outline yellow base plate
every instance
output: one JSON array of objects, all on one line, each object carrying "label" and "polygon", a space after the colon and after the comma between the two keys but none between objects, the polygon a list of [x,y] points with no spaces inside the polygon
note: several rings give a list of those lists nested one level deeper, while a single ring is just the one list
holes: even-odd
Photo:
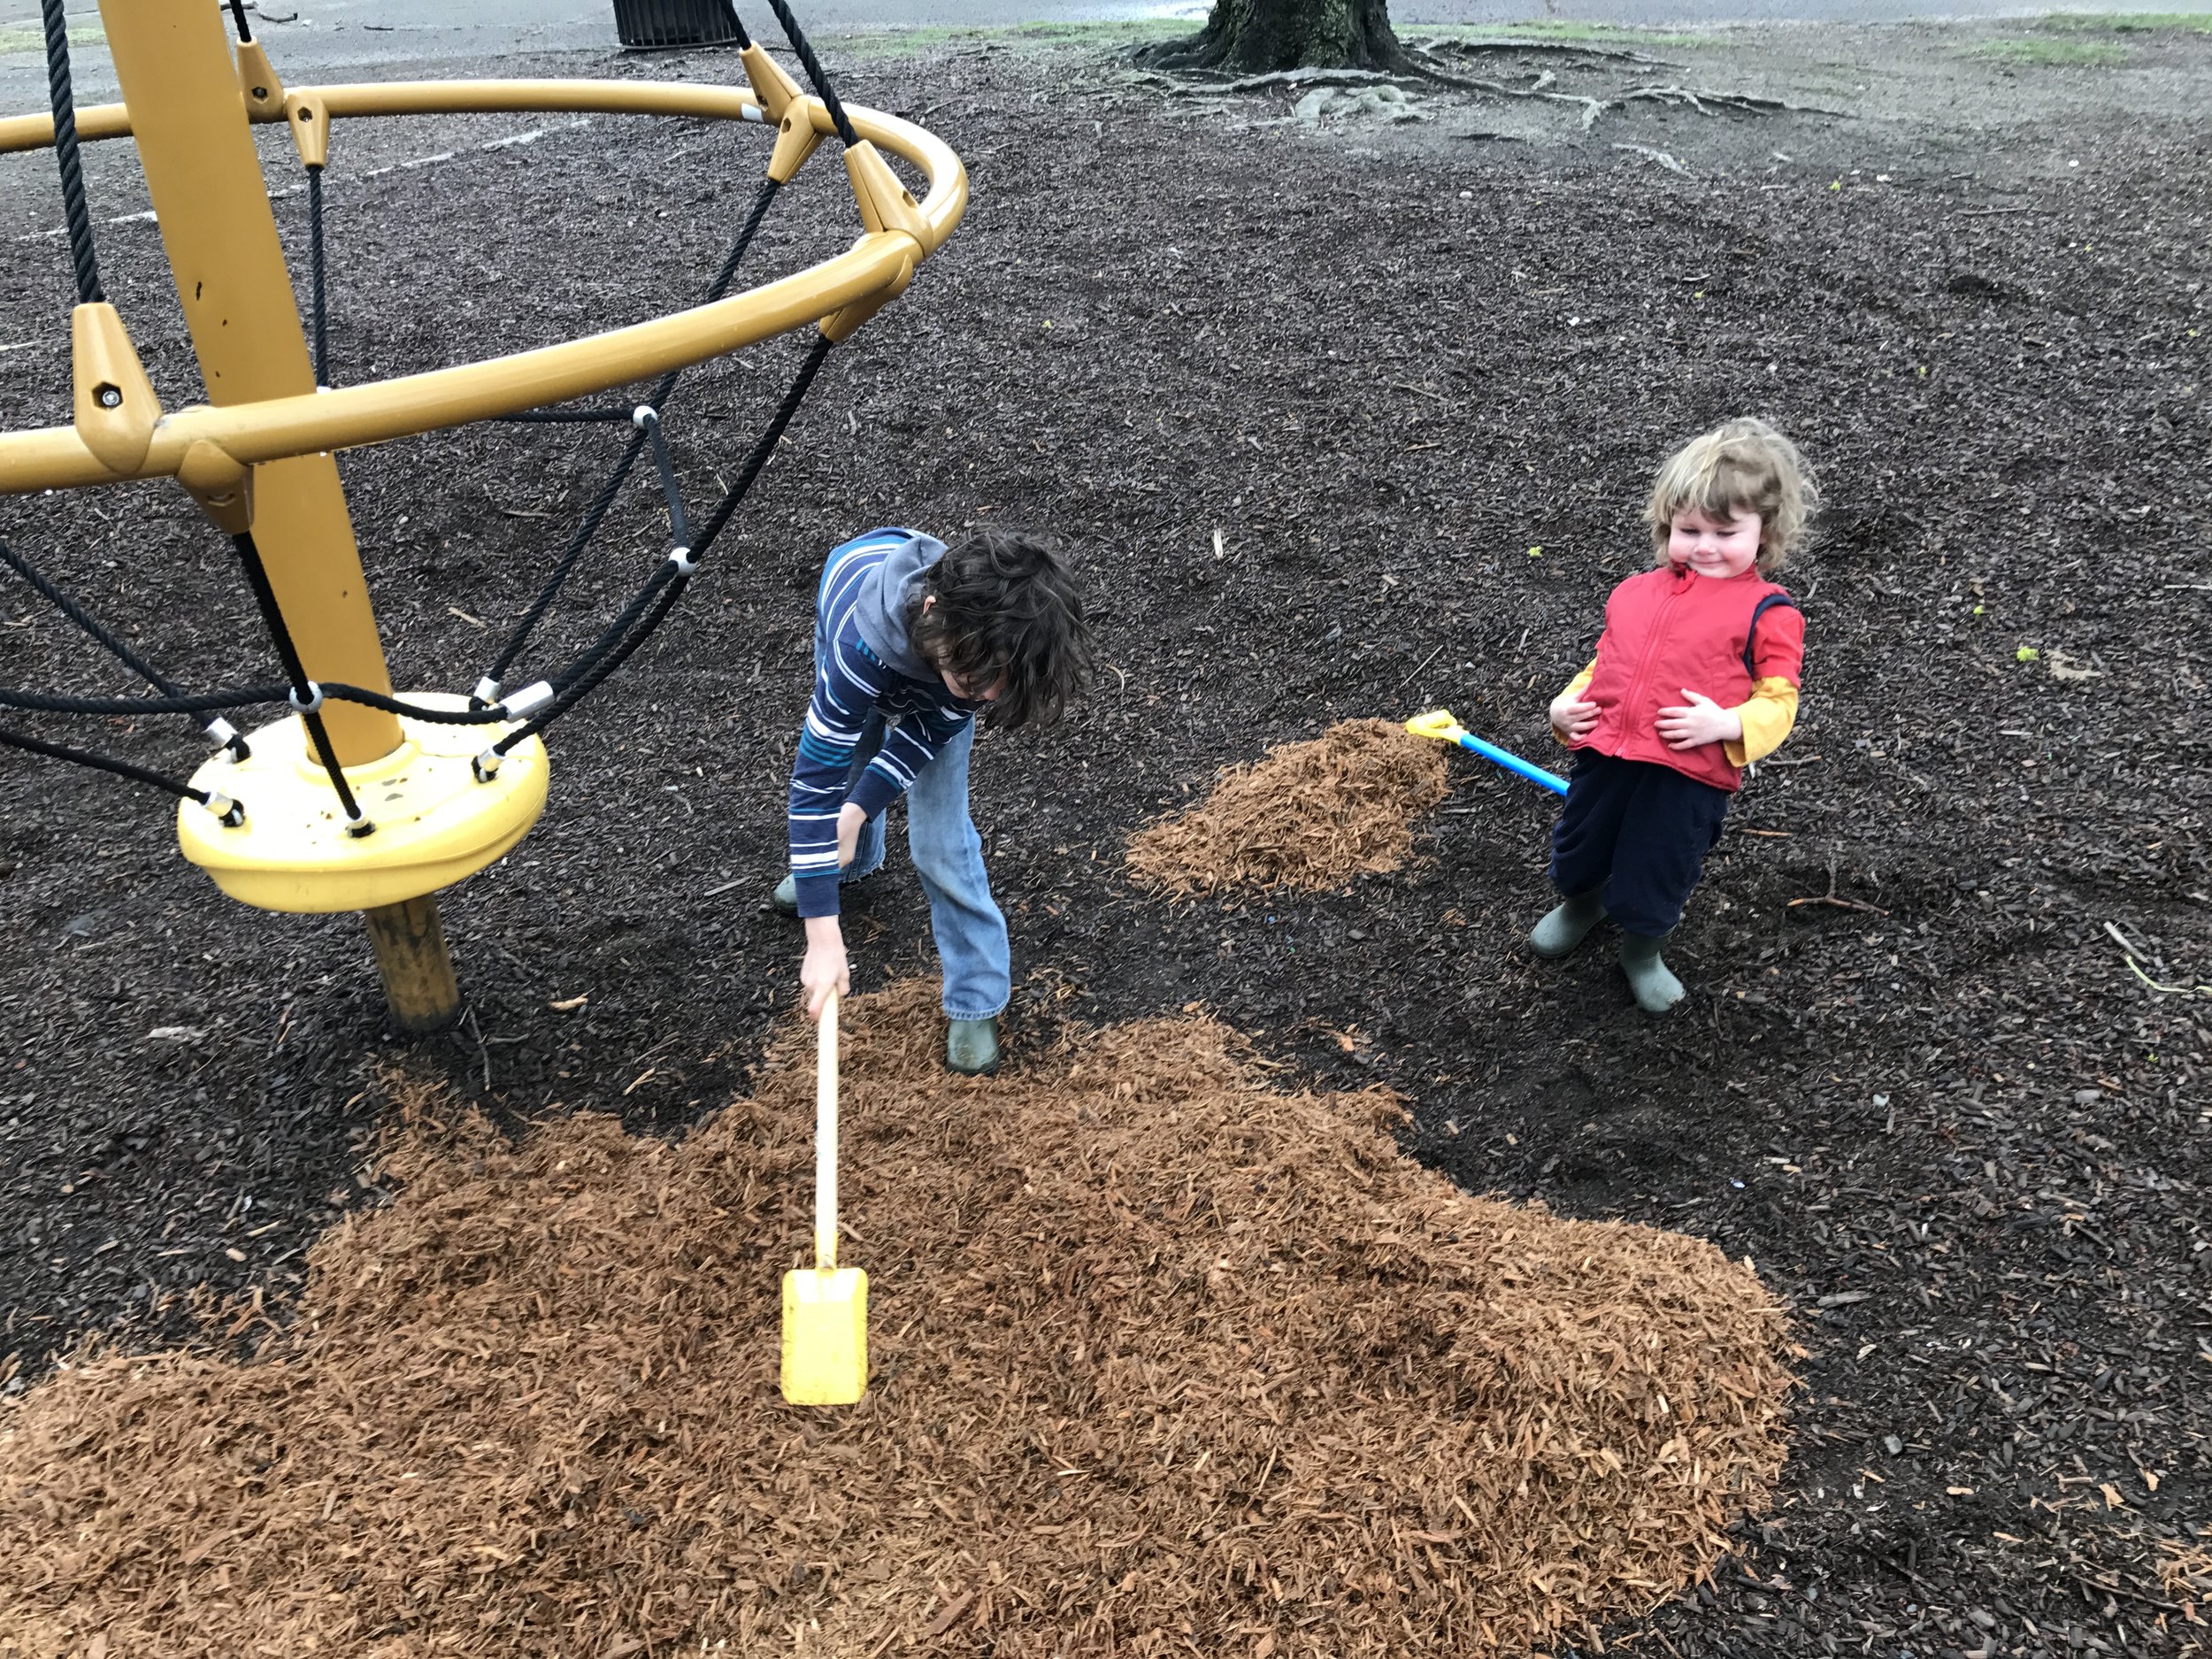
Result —
[{"label": "yellow base plate", "polygon": [[[271,911],[316,913],[373,909],[433,893],[492,864],[518,842],[538,818],[547,797],[549,763],[537,738],[517,746],[489,783],[475,780],[470,762],[511,726],[438,725],[400,717],[404,740],[391,754],[344,772],[375,832],[357,839],[348,834],[342,809],[296,715],[249,733],[250,758],[237,764],[220,755],[201,766],[192,782],[243,803],[245,822],[230,829],[195,802],[180,803],[178,830],[182,852],[233,898]],[[418,692],[410,699],[426,708],[466,708],[465,695]]]},{"label": "yellow base plate", "polygon": [[783,1279],[781,1391],[787,1402],[797,1405],[845,1405],[859,1402],[867,1386],[866,1322],[867,1278],[860,1269],[793,1270]]}]

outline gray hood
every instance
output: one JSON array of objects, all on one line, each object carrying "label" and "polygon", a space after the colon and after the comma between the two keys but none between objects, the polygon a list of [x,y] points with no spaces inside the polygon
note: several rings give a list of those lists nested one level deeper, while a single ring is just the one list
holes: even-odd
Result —
[{"label": "gray hood", "polygon": [[864,577],[855,603],[854,618],[861,640],[886,665],[907,678],[932,685],[943,683],[937,671],[917,655],[908,635],[906,618],[924,580],[924,572],[947,551],[945,542],[923,534],[909,532],[910,541],[888,552],[876,567]]}]

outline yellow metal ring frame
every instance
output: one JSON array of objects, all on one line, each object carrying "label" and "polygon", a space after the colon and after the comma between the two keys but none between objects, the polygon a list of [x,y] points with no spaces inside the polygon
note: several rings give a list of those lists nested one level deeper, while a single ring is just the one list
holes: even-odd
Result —
[{"label": "yellow metal ring frame", "polygon": [[[564,401],[728,353],[813,322],[841,339],[907,286],[916,266],[949,236],[966,209],[968,181],[956,153],[921,127],[849,103],[842,107],[861,141],[845,155],[865,232],[850,250],[760,288],[674,314],[558,345],[359,386],[220,408],[199,405],[166,415],[134,398],[141,433],[85,435],[100,414],[86,382],[130,350],[127,341],[88,342],[79,326],[77,424],[0,435],[0,495],[179,476],[190,488],[270,461],[388,441]],[[757,43],[744,53],[749,88],[661,82],[513,81],[345,84],[283,91],[257,45],[240,54],[249,118],[259,123],[286,122],[310,165],[320,165],[334,118],[506,111],[657,114],[773,123],[779,130],[770,175],[787,178],[834,125],[821,98],[806,96]],[[50,115],[0,119],[0,153],[51,145]],[[129,135],[127,107],[110,104],[78,111],[77,132],[85,140]],[[927,193],[918,204],[899,183],[876,146],[904,157],[925,174]]]},{"label": "yellow metal ring frame", "polygon": [[[956,154],[924,129],[876,111],[843,106],[856,138],[844,156],[864,232],[851,250],[770,284],[672,315],[552,347],[360,386],[232,399],[164,414],[117,311],[104,302],[81,303],[73,314],[74,424],[0,435],[0,495],[174,476],[222,529],[237,534],[256,525],[257,472],[326,465],[330,452],[537,408],[660,374],[815,323],[827,340],[841,341],[905,288],[917,265],[951,235],[967,205],[967,179]],[[486,732],[351,710],[353,729],[338,734],[343,771],[355,792],[373,807],[374,837],[355,840],[292,718],[257,731],[251,760],[210,759],[194,778],[195,787],[251,802],[242,828],[180,804],[177,826],[183,852],[234,898],[263,908],[301,912],[361,909],[376,918],[495,862],[526,833],[547,799],[547,757],[536,738],[515,749],[493,779],[473,775],[469,761]],[[285,90],[258,42],[223,50],[212,10],[188,27],[164,9],[174,0],[103,0],[125,19],[139,82],[170,94],[180,73],[154,42],[163,28],[195,62],[234,67],[247,120],[286,125],[309,168],[325,165],[334,118],[500,111],[683,115],[775,126],[768,178],[786,184],[836,123],[822,98],[805,95],[757,43],[741,54],[749,88],[573,80],[354,84]],[[303,650],[387,684],[357,563],[341,603],[291,618]],[[81,139],[136,136],[127,103],[86,109],[74,116]],[[50,115],[0,120],[0,153],[52,145]],[[443,979],[443,987],[403,999],[441,1006],[453,996],[441,943],[435,973],[414,967],[386,985],[399,1011],[402,979]],[[878,151],[879,145],[914,164],[927,181],[918,204]],[[322,526],[352,540],[332,472]],[[419,706],[455,708],[463,699],[419,693]],[[174,147],[173,116],[165,104],[159,119]]]}]

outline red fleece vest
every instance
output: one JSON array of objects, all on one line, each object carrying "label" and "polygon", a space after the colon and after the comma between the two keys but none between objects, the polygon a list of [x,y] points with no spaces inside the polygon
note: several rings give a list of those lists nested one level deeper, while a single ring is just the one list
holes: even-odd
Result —
[{"label": "red fleece vest", "polygon": [[[1618,758],[1660,764],[1731,793],[1740,787],[1740,775],[1718,741],[1677,752],[1659,739],[1655,727],[1661,709],[1683,704],[1686,687],[1729,709],[1748,701],[1755,678],[1745,666],[1754,614],[1763,598],[1786,591],[1751,572],[1722,580],[1663,566],[1630,578],[1615,588],[1607,603],[1606,625],[1597,648],[1595,673],[1584,696],[1601,709],[1597,725],[1578,746]],[[1798,685],[1802,662],[1803,620],[1793,607],[1773,605],[1758,620],[1754,660],[1758,678],[1780,676]]]}]

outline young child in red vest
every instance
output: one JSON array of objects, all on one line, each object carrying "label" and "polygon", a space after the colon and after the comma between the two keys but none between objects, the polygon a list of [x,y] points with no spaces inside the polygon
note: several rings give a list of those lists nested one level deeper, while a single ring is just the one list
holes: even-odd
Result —
[{"label": "young child in red vest", "polygon": [[1555,735],[1578,753],[1563,808],[1553,833],[1550,879],[1564,900],[1534,926],[1529,942],[1544,957],[1565,956],[1608,915],[1621,930],[1620,959],[1639,1005],[1654,1015],[1669,1011],[1686,993],[1659,954],[1719,836],[1744,766],[1775,751],[1790,733],[1796,716],[1803,649],[1803,618],[1783,588],[1768,580],[1801,541],[1816,492],[1795,446],[1763,420],[1736,419],[1690,442],[1661,467],[1646,512],[1655,550],[1654,568],[1622,581],[1610,594],[1594,659],[1548,707]]}]

